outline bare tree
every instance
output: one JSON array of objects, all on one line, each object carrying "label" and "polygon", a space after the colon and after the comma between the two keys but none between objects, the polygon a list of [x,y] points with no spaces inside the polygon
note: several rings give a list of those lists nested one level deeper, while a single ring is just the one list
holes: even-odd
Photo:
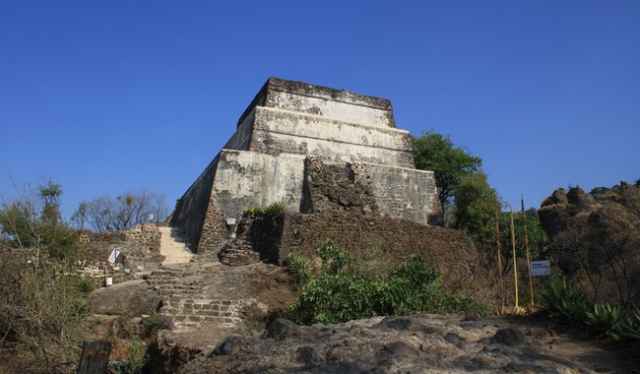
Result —
[{"label": "bare tree", "polygon": [[71,221],[75,226],[78,230],[84,230],[86,224],[88,220],[88,203],[84,202],[81,202],[76,210],[71,217]]},{"label": "bare tree", "polygon": [[129,192],[116,197],[100,197],[88,202],[82,202],[74,214],[74,221],[78,226],[81,221],[83,226],[85,222],[90,224],[95,231],[102,232],[109,232],[129,229],[139,224],[146,223],[157,223],[162,221],[166,216],[168,210],[163,196],[149,192],[135,193]]}]

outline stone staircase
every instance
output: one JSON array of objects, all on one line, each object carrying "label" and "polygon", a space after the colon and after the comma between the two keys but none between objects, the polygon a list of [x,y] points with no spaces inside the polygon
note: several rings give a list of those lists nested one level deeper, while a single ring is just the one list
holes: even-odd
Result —
[{"label": "stone staircase", "polygon": [[163,226],[159,227],[160,235],[160,254],[165,257],[161,264],[165,265],[184,264],[190,262],[193,256],[193,255],[189,250],[184,242],[179,237],[175,229],[167,226]]},{"label": "stone staircase", "polygon": [[192,263],[182,264],[164,265],[147,276],[147,282],[158,290],[163,300],[160,314],[171,318],[177,330],[186,330],[199,328],[206,323],[212,323],[219,327],[230,328],[237,326],[242,321],[241,311],[245,306],[251,304],[254,300],[244,299],[234,300],[229,297],[212,297],[212,293],[206,289],[215,277],[224,277],[224,272],[228,267],[219,263]]}]

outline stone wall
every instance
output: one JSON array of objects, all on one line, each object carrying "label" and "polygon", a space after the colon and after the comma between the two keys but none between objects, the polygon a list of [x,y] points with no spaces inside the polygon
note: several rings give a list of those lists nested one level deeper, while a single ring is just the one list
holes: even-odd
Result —
[{"label": "stone wall", "polygon": [[[304,156],[291,154],[275,156],[263,153],[235,150],[225,150],[219,155],[208,199],[201,195],[205,189],[204,180],[199,182],[204,186],[192,187],[194,192],[186,195],[188,199],[184,198],[174,214],[173,224],[181,228],[188,240],[198,245],[191,247],[201,253],[219,250],[222,242],[229,237],[231,225],[227,225],[227,219],[239,220],[247,209],[268,206],[275,203],[283,203],[289,212],[317,212],[328,208],[327,203],[333,203],[332,209],[359,204],[363,211],[404,219],[425,225],[430,223],[431,217],[438,213],[435,183],[433,173],[411,169],[364,163],[327,163],[318,158],[310,158],[305,162]],[[198,198],[202,199],[207,209],[197,208],[190,217],[188,208]],[[194,224],[198,222],[202,222],[199,230]],[[182,216],[186,226],[180,226]],[[363,198],[366,202],[355,202]]]},{"label": "stone wall", "polygon": [[331,200],[336,201],[332,208],[339,208],[347,206],[360,206],[365,213],[373,211],[379,214],[427,225],[436,217],[439,212],[435,179],[432,172],[365,163],[330,164],[317,159],[310,159],[306,164],[304,209],[301,211],[318,211],[323,210],[322,205]]},{"label": "stone wall", "polygon": [[[416,256],[420,257],[433,266],[442,274],[445,286],[450,290],[464,292],[480,300],[484,298],[494,300],[496,295],[495,282],[495,275],[483,265],[483,260],[475,247],[461,232],[436,226],[427,226],[408,221],[363,211],[362,206],[356,200],[354,205],[345,199],[341,202],[327,200],[329,209],[307,214],[287,212],[275,218],[248,219],[243,223],[247,225],[242,233],[242,241],[248,243],[265,263],[283,264],[291,253],[301,254],[309,258],[317,257],[317,249],[327,241],[332,241],[345,250],[368,270],[377,274],[385,274],[410,258]],[[262,240],[267,236],[269,241]]]},{"label": "stone wall", "polygon": [[361,175],[357,176],[362,170],[362,164],[327,164],[318,159],[307,158],[305,162],[305,179],[302,209],[302,213],[316,213],[334,210],[356,210],[363,213],[379,214],[378,205],[370,181]]},{"label": "stone wall", "polygon": [[284,220],[284,228],[280,243],[279,262],[284,261],[290,253],[299,253],[308,256],[316,256],[316,251],[326,240],[331,240],[355,257],[370,261],[375,268],[390,270],[395,266],[413,256],[420,256],[427,262],[433,264],[443,275],[447,287],[454,290],[473,289],[476,283],[479,291],[490,282],[488,271],[481,266],[481,259],[475,247],[467,240],[462,232],[435,226],[426,226],[403,220],[366,214],[353,210],[331,210],[313,214],[287,214]]},{"label": "stone wall", "polygon": [[207,322],[216,322],[222,327],[231,327],[237,325],[241,319],[241,311],[250,304],[255,303],[255,299],[245,298],[241,299],[223,298],[212,298],[209,294],[202,292],[203,284],[202,279],[194,278],[195,271],[178,272],[171,270],[156,270],[147,279],[148,284],[158,290],[163,300],[160,314],[171,318],[175,324],[177,328],[198,327]]},{"label": "stone wall", "polygon": [[159,253],[160,245],[160,237],[161,235],[157,225],[153,224],[140,224],[129,230],[123,232],[125,239],[137,245],[139,249],[147,253]]},{"label": "stone wall", "polygon": [[216,208],[227,218],[240,218],[246,209],[258,207],[265,207],[274,203],[284,203],[289,210],[298,211],[300,206],[304,169],[304,156],[287,154],[276,157],[267,154],[252,152],[232,150],[225,150],[221,153],[217,172],[215,176],[211,198]]},{"label": "stone wall", "polygon": [[212,188],[218,161],[217,156],[208,166],[200,176],[177,202],[171,218],[170,225],[179,229],[183,238],[192,251],[196,251],[199,246],[200,238],[208,213]]},{"label": "stone wall", "polygon": [[247,115],[241,123],[239,123],[236,130],[232,136],[227,142],[223,148],[225,149],[248,150],[252,135],[253,131],[253,126],[255,119],[255,111],[252,111]]},{"label": "stone wall", "polygon": [[355,178],[363,183],[368,183],[380,211],[385,215],[427,225],[438,219],[440,211],[440,204],[437,198],[437,190],[434,172],[403,168],[391,168],[380,165],[362,163],[357,165]]}]

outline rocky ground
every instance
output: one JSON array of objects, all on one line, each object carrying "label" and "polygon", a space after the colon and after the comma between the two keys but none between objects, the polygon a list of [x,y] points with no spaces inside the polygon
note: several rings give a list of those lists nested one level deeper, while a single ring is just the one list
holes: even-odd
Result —
[{"label": "rocky ground", "polygon": [[333,325],[299,326],[289,321],[280,319],[274,321],[261,336],[250,337],[230,336],[209,353],[203,354],[186,364],[179,372],[183,374],[230,373],[487,373],[639,373],[640,362],[633,362],[633,352],[638,353],[637,347],[603,347],[590,340],[583,340],[565,333],[559,333],[543,323],[529,321],[500,319],[470,320],[454,316],[418,315],[407,317],[374,318]]}]

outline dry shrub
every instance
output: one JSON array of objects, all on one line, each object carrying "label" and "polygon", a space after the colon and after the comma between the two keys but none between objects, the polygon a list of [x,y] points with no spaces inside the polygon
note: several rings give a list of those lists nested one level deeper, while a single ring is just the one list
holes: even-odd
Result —
[{"label": "dry shrub", "polygon": [[17,255],[13,252],[0,254],[0,336],[2,347],[12,349],[28,356],[30,363],[29,371],[36,372],[40,370],[44,372],[68,372],[77,362],[79,351],[79,325],[85,314],[85,300],[79,286],[79,279],[73,275],[73,268],[68,262],[54,261],[33,261],[27,256]]}]

